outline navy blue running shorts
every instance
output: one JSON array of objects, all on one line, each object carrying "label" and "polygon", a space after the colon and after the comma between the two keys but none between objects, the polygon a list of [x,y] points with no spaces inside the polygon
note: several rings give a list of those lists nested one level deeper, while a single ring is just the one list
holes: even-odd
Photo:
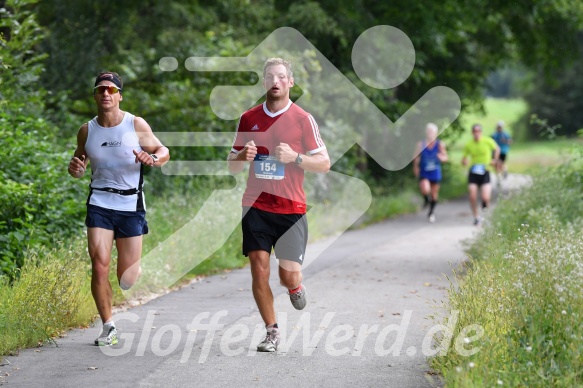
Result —
[{"label": "navy blue running shorts", "polygon": [[257,250],[263,250],[271,253],[273,247],[277,259],[283,259],[293,261],[302,264],[307,246],[308,230],[307,220],[305,214],[281,214],[264,211],[253,207],[243,207],[242,232],[243,230],[243,253],[246,257],[250,251]]},{"label": "navy blue running shorts", "polygon": [[108,209],[93,205],[87,205],[87,215],[85,220],[85,224],[88,228],[95,227],[114,231],[114,238],[124,238],[140,236],[148,233],[148,226],[145,217],[145,211],[123,211]]}]

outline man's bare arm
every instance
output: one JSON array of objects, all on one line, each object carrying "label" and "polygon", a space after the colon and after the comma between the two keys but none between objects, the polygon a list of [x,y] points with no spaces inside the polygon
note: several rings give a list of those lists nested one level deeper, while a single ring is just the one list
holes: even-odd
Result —
[{"label": "man's bare arm", "polygon": [[[169,150],[160,141],[154,134],[148,123],[142,117],[135,117],[134,122],[134,126],[139,140],[139,144],[143,150],[142,152],[133,151],[136,156],[136,161],[149,166],[160,167],[166,163],[170,158]],[[155,154],[158,160],[155,162],[153,158],[149,155]]]},{"label": "man's bare arm", "polygon": [[257,148],[254,142],[250,140],[241,151],[237,152],[232,152],[228,155],[227,159],[228,163],[228,168],[231,173],[238,173],[242,171],[246,162],[249,162],[254,160],[257,153]]}]

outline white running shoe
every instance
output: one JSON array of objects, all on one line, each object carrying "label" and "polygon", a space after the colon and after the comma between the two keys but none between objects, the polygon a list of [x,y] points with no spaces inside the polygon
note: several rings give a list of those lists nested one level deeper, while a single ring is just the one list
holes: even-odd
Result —
[{"label": "white running shoe", "polygon": [[278,328],[270,328],[267,332],[266,338],[257,346],[257,352],[275,352],[280,342],[280,334]]},{"label": "white running shoe", "polygon": [[117,331],[115,327],[113,326],[107,326],[109,327],[104,327],[101,333],[97,339],[95,339],[95,345],[98,346],[107,346],[114,345],[118,343],[117,335]]}]

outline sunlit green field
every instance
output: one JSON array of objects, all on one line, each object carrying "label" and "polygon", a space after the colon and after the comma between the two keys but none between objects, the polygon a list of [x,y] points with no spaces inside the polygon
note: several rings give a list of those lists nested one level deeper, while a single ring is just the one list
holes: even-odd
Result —
[{"label": "sunlit green field", "polygon": [[[449,149],[451,161],[455,163],[461,161],[463,147],[471,138],[471,125],[478,123],[482,125],[484,135],[491,136],[495,131],[496,123],[500,120],[505,121],[505,130],[513,135],[513,129],[528,109],[525,101],[518,99],[499,99],[489,98],[484,102],[485,113],[474,112],[462,113],[459,119],[466,131]],[[514,142],[507,157],[508,171],[516,173],[526,173],[540,167],[559,165],[575,147],[581,147],[583,142],[571,139],[545,140],[533,142]]]},{"label": "sunlit green field", "polygon": [[501,120],[505,122],[505,130],[513,134],[513,129],[517,124],[520,119],[527,111],[527,105],[525,101],[521,99],[503,99],[487,98],[484,103],[485,114],[477,112],[463,112],[458,119],[467,130],[457,143],[463,144],[471,139],[471,126],[474,124],[481,124],[485,135],[492,135],[495,131],[496,123]]}]

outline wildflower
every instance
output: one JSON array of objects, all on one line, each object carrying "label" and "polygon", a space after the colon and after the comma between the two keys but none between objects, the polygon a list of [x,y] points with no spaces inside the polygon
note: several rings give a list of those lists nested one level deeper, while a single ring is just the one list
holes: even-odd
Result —
[{"label": "wildflower", "polygon": [[532,351],[532,347],[531,346],[527,346],[526,349],[527,353],[528,352]]},{"label": "wildflower", "polygon": [[565,315],[568,313],[564,310],[563,309],[561,313],[563,314],[561,315]]},{"label": "wildflower", "polygon": [[474,368],[475,366],[476,365],[472,362],[471,362],[468,364],[469,368]]},{"label": "wildflower", "polygon": [[499,385],[503,385],[503,381],[499,379],[497,381],[498,386]]}]

